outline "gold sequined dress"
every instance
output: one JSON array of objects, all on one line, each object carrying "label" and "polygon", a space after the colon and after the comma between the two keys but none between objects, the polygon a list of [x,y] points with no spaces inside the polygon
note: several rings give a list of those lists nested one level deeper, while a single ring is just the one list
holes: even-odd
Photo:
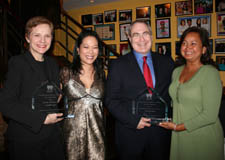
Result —
[{"label": "gold sequined dress", "polygon": [[64,87],[64,93],[67,95],[69,107],[69,114],[74,114],[75,117],[71,119],[65,119],[64,126],[64,135],[66,147],[66,153],[68,160],[105,160],[105,147],[104,140],[105,136],[104,119],[102,102],[103,92],[103,81],[99,79],[98,80],[96,75],[93,83],[90,89],[86,89],[80,80],[78,76],[74,76],[68,69],[64,68],[62,79]]}]

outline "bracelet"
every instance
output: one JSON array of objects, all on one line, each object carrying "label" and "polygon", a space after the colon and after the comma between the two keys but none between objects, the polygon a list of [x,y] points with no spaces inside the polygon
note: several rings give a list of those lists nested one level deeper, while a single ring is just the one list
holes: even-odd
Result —
[{"label": "bracelet", "polygon": [[175,123],[174,128],[173,130],[176,131],[177,123],[176,125]]}]

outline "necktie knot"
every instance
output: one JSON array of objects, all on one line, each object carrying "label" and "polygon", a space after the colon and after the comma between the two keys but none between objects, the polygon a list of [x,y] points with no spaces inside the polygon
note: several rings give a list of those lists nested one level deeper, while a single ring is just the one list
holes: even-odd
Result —
[{"label": "necktie knot", "polygon": [[147,59],[147,56],[143,56],[143,59],[145,63]]}]

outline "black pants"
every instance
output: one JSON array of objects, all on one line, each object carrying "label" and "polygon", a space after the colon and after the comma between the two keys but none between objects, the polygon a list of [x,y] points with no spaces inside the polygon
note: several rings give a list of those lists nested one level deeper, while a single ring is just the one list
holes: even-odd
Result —
[{"label": "black pants", "polygon": [[132,131],[133,130],[128,131],[124,134],[117,135],[117,139],[121,139],[116,141],[117,155],[118,155],[117,160],[169,160],[170,147],[171,131],[165,129],[161,127],[156,126],[152,126],[149,128],[140,130]]},{"label": "black pants", "polygon": [[8,143],[9,154],[10,160],[64,160],[65,158],[64,159],[63,145],[61,139],[57,136],[50,137],[39,141],[40,140],[9,140]]}]

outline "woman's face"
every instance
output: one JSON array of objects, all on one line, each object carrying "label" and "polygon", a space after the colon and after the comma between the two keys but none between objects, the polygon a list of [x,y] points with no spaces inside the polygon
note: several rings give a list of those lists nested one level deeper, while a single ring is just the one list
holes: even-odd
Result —
[{"label": "woman's face", "polygon": [[198,33],[194,32],[189,32],[191,33],[188,33],[184,39],[184,40],[181,45],[181,52],[182,56],[186,59],[187,62],[200,62],[201,64],[200,60],[201,56],[206,53],[206,47],[203,47],[202,42]]},{"label": "woman's face", "polygon": [[96,59],[99,53],[99,51],[98,42],[96,38],[92,36],[88,36],[84,38],[79,48],[77,48],[77,51],[80,56],[81,62],[81,64],[92,65]]},{"label": "woman's face", "polygon": [[29,35],[26,36],[26,39],[29,44],[29,49],[32,54],[34,57],[39,56],[37,57],[43,56],[44,53],[50,48],[52,39],[52,32],[50,26],[47,24],[40,24],[35,27],[33,27]]}]

